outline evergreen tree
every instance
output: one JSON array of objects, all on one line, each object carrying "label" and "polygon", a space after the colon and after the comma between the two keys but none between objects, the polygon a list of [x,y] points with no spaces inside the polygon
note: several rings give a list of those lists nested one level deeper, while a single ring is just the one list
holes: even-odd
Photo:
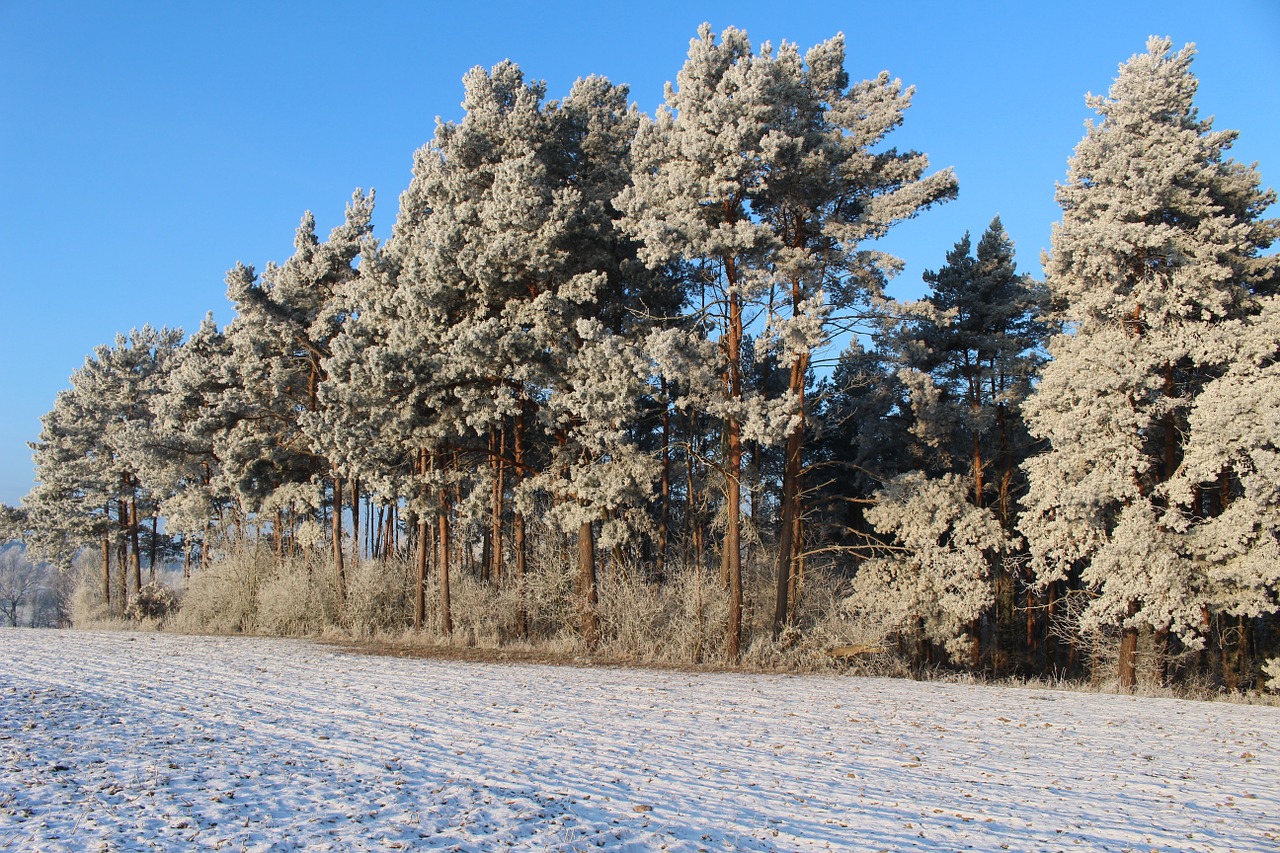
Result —
[{"label": "evergreen tree", "polygon": [[374,197],[356,190],[343,221],[323,243],[317,238],[313,214],[306,213],[295,235],[295,253],[282,267],[269,263],[260,280],[251,266],[239,265],[227,274],[228,298],[236,305],[237,315],[224,332],[232,351],[238,381],[229,383],[219,404],[230,427],[223,432],[220,458],[242,501],[251,512],[275,513],[278,526],[281,513],[299,508],[320,513],[329,494],[333,557],[340,605],[346,596],[342,539],[343,483],[347,472],[336,467],[304,430],[307,418],[315,415],[323,404],[318,390],[325,377],[323,363],[344,319],[335,294],[356,275],[354,262],[370,236]]},{"label": "evergreen tree", "polygon": [[[1264,370],[1270,356],[1265,345],[1250,356],[1251,366],[1232,368],[1241,355],[1221,331],[1259,322],[1260,298],[1276,290],[1280,261],[1261,252],[1275,240],[1280,224],[1261,215],[1276,195],[1261,189],[1258,171],[1225,158],[1236,132],[1214,130],[1194,107],[1193,47],[1174,52],[1168,39],[1151,38],[1147,51],[1124,63],[1107,97],[1087,98],[1103,120],[1089,125],[1057,194],[1064,216],[1053,232],[1051,255],[1046,259],[1047,283],[1070,331],[1051,342],[1052,360],[1026,410],[1033,433],[1049,441],[1052,449],[1025,464],[1031,487],[1020,528],[1030,541],[1035,573],[1041,585],[1066,578],[1083,585],[1090,597],[1081,625],[1087,630],[1119,629],[1119,676],[1122,686],[1135,683],[1138,631],[1172,632],[1192,647],[1204,641],[1204,614],[1223,607],[1214,580],[1231,560],[1223,553],[1195,556],[1191,544],[1203,516],[1222,516],[1239,494],[1245,454],[1218,452],[1219,471],[1185,472],[1203,498],[1188,500],[1185,482],[1173,491],[1189,449],[1223,444],[1200,436],[1198,429],[1220,426],[1201,404],[1207,392]],[[1201,477],[1224,478],[1220,501],[1212,503]],[[1267,533],[1260,529],[1253,538],[1265,552]]]},{"label": "evergreen tree", "polygon": [[235,507],[235,494],[220,458],[226,452],[225,435],[235,425],[234,412],[222,403],[231,391],[241,388],[231,346],[210,315],[175,353],[161,389],[151,405],[155,416],[153,440],[138,447],[134,457],[144,483],[161,498],[160,512],[166,518],[166,529],[184,538],[184,571],[189,575],[192,540],[198,545],[201,566],[206,566],[216,526],[226,518],[227,511]]},{"label": "evergreen tree", "polygon": [[993,560],[1012,545],[993,512],[970,503],[964,481],[953,473],[931,478],[918,471],[898,476],[877,494],[877,502],[866,514],[880,535],[891,539],[890,555],[874,558],[861,564],[853,586],[852,607],[875,616],[884,629],[907,634],[920,633],[925,639],[943,645],[953,660],[962,661],[967,650],[969,662],[976,665],[978,645],[974,627],[993,602],[991,567]]},{"label": "evergreen tree", "polygon": [[1052,326],[1042,318],[1048,307],[1046,290],[1028,276],[1017,274],[1012,243],[997,216],[980,238],[975,256],[968,233],[947,255],[947,262],[939,271],[925,271],[923,278],[932,290],[925,300],[937,311],[933,317],[909,320],[891,341],[904,367],[927,375],[933,387],[920,393],[915,400],[922,416],[918,432],[938,442],[944,469],[967,477],[970,483],[970,498],[976,507],[993,506],[1008,530],[1013,528],[1019,486],[1018,466],[1030,448],[1021,417],[1021,403],[1030,392],[1035,374],[1044,360],[1044,351]]},{"label": "evergreen tree", "polygon": [[[141,480],[136,462],[138,447],[147,445],[154,422],[152,405],[183,335],[182,330],[156,329],[146,326],[117,337],[114,346],[100,346],[71,377],[71,388],[58,394],[54,408],[43,417],[40,440],[32,444],[38,484],[23,500],[33,532],[30,543],[37,554],[65,565],[80,547],[100,544],[102,559],[102,593],[104,605],[116,601],[121,612],[131,587],[135,593],[141,588],[142,524],[156,513],[155,497]],[[113,596],[110,574],[112,544],[116,555],[118,578]],[[154,570],[156,549],[152,546],[150,564]]]},{"label": "evergreen tree", "polygon": [[[699,268],[708,299],[706,319],[716,330],[718,386],[701,394],[708,413],[723,419],[726,526],[721,556],[731,598],[728,650],[732,659],[739,654],[742,607],[740,504],[744,441],[787,442],[774,626],[778,632],[791,613],[788,596],[803,548],[799,529],[803,434],[807,409],[804,387],[813,350],[825,342],[832,307],[846,309],[875,292],[898,265],[894,259],[859,247],[925,206],[955,194],[955,181],[949,169],[923,178],[928,159],[918,152],[873,151],[900,122],[913,92],[886,75],[850,86],[844,67],[844,40],[839,36],[802,54],[795,45],[784,43],[776,54],[767,43],[755,54],[745,33],[729,27],[718,42],[704,23],[656,121],[643,125],[637,143],[635,184],[620,200],[632,229],[645,243],[645,258],[652,263],[682,257]],[[769,336],[789,376],[787,396],[771,403],[754,397],[745,384],[744,344],[755,301],[770,315]],[[765,430],[750,436],[753,421]]]}]

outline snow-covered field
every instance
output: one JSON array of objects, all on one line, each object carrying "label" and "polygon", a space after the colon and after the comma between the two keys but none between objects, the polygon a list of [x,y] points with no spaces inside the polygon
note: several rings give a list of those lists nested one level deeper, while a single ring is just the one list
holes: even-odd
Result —
[{"label": "snow-covered field", "polygon": [[359,656],[301,641],[0,630],[0,850],[586,850],[600,847],[619,850],[1280,850],[1280,708],[843,677],[795,677],[463,663]]}]

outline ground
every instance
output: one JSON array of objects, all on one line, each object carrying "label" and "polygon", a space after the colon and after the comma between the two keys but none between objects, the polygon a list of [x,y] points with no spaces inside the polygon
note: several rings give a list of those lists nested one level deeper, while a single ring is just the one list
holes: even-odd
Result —
[{"label": "ground", "polygon": [[1272,851],[1280,848],[1280,709],[1274,707],[838,676],[785,676],[492,663],[363,655],[303,641],[0,629],[0,849],[20,851],[145,850],[680,850],[997,850]]}]

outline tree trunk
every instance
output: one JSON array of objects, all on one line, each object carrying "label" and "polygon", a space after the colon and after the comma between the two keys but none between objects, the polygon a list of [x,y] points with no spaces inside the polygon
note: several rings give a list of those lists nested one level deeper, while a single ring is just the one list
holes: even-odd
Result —
[{"label": "tree trunk", "polygon": [[729,464],[731,475],[727,482],[727,518],[724,542],[725,563],[729,581],[730,604],[728,625],[726,654],[731,663],[738,663],[741,655],[741,635],[743,616],[743,585],[741,565],[740,533],[741,529],[740,508],[740,481],[737,475],[740,471],[741,450],[739,425],[731,417],[729,441]]},{"label": "tree trunk", "polygon": [[[978,508],[984,508],[984,493],[985,489],[984,476],[984,463],[980,437],[976,430],[972,437],[972,458],[974,497],[974,506]],[[979,407],[975,406],[975,410]]]},{"label": "tree trunk", "polygon": [[447,637],[451,636],[453,630],[450,595],[450,564],[449,560],[450,538],[450,522],[449,515],[450,509],[449,490],[443,482],[439,489],[439,505],[437,514],[438,528],[438,559],[442,634]]},{"label": "tree trunk", "polygon": [[[525,583],[527,546],[524,514],[516,507],[513,520],[513,546],[518,598],[516,621],[517,632],[522,639],[528,636],[528,624]],[[525,425],[525,412],[523,406],[521,412],[516,418],[514,436],[514,456],[516,464],[516,475],[519,480],[524,477],[525,453],[524,439]]]},{"label": "tree trunk", "polygon": [[361,515],[360,508],[360,490],[358,478],[352,478],[350,484],[350,492],[353,536],[353,561],[358,563],[360,558],[361,544],[360,538],[361,526],[360,519]]},{"label": "tree trunk", "polygon": [[208,546],[210,529],[210,524],[207,516],[203,522],[202,536],[200,543],[200,566],[202,573],[208,568]]},{"label": "tree trunk", "polygon": [[131,547],[130,565],[133,576],[135,593],[140,591],[142,587],[141,562],[139,535],[140,526],[139,522],[136,496],[129,500],[129,535]]},{"label": "tree trunk", "polygon": [[109,532],[104,532],[101,545],[102,568],[102,590],[104,606],[110,609],[111,600],[110,553],[110,539]]},{"label": "tree trunk", "polygon": [[782,499],[778,549],[776,565],[776,591],[773,624],[773,638],[778,639],[784,627],[793,624],[793,613],[790,606],[796,590],[799,544],[797,537],[800,515],[801,464],[803,443],[801,428],[787,438],[785,449],[786,455],[782,485]]},{"label": "tree trunk", "polygon": [[155,584],[156,580],[156,566],[158,543],[158,517],[154,509],[151,518],[151,537],[149,545],[149,583]]},{"label": "tree trunk", "polygon": [[284,553],[284,546],[283,529],[284,523],[282,510],[277,508],[274,513],[273,538],[273,547],[278,561],[283,561]]},{"label": "tree trunk", "polygon": [[117,508],[118,524],[120,531],[119,539],[117,543],[118,602],[118,609],[122,615],[128,603],[128,566],[129,562],[128,545],[128,515],[127,506],[125,500],[119,500]]},{"label": "tree trunk", "polygon": [[[743,616],[743,590],[741,566],[741,506],[742,444],[741,426],[735,414],[726,418],[726,528],[724,536],[723,563],[729,585],[730,603],[727,631],[726,653],[730,663],[738,663],[741,655],[741,632]],[[726,269],[729,285],[729,308],[726,341],[728,398],[734,402],[742,398],[741,358],[743,329],[741,295],[736,291],[737,277],[732,258],[727,260]]]},{"label": "tree trunk", "polygon": [[1028,670],[1035,669],[1037,646],[1037,639],[1035,629],[1035,592],[1029,585],[1026,592],[1026,665]]},{"label": "tree trunk", "polygon": [[425,622],[426,594],[426,586],[428,567],[428,517],[424,514],[418,520],[418,546],[416,552],[416,576],[414,606],[414,627],[415,631],[421,632]]},{"label": "tree trunk", "polygon": [[[807,421],[807,403],[805,395],[805,382],[810,357],[808,351],[796,354],[790,369],[788,388],[800,401],[800,423],[786,441],[782,491],[781,522],[776,570],[776,591],[773,635],[776,640],[780,635],[784,626],[794,624],[794,604],[797,591],[799,554],[802,548],[802,538],[800,534],[804,433]],[[803,294],[800,280],[792,282],[791,292],[792,310],[795,314],[801,310]]]},{"label": "tree trunk", "polygon": [[[700,500],[696,486],[695,469],[697,419],[695,410],[690,406],[688,428],[689,451],[686,455],[686,510],[685,514],[686,548],[689,549],[686,563],[701,570],[705,554],[704,529],[700,517]],[[727,589],[727,577],[722,577],[722,582]]]},{"label": "tree trunk", "polygon": [[580,601],[582,636],[588,648],[594,648],[598,640],[598,595],[593,526],[589,520],[580,526],[578,537],[578,593]]},{"label": "tree trunk", "polygon": [[667,398],[668,386],[664,376],[660,380],[660,388],[663,410],[661,422],[662,426],[662,446],[661,457],[662,461],[660,485],[660,502],[658,536],[657,575],[660,580],[665,576],[665,565],[669,531],[671,481],[670,458],[670,441],[671,437],[670,408]]},{"label": "tree trunk", "polygon": [[1168,628],[1164,628],[1156,632],[1154,645],[1156,658],[1156,673],[1160,686],[1167,686],[1169,677],[1170,651],[1170,632]]},{"label": "tree trunk", "polygon": [[[1130,691],[1136,686],[1136,663],[1138,640],[1138,628],[1126,626],[1122,629],[1119,652],[1119,661],[1118,670],[1120,689]],[[1135,616],[1138,606],[1134,603],[1129,605],[1129,617]]]},{"label": "tree trunk", "polygon": [[506,426],[497,429],[497,454],[495,458],[492,497],[490,535],[490,548],[488,572],[493,583],[499,587],[502,581],[503,553],[502,521],[504,508],[505,486],[505,469],[504,456],[506,452]]},{"label": "tree trunk", "polygon": [[336,576],[339,616],[344,615],[346,599],[346,582],[344,560],[344,552],[342,540],[343,528],[342,516],[343,508],[343,498],[342,494],[343,484],[342,478],[335,472],[333,476],[332,523],[332,547]]},{"label": "tree trunk", "polygon": [[1008,532],[1013,530],[1013,515],[1011,493],[1014,471],[1008,428],[1008,416],[1006,404],[1001,403],[996,406],[1000,448],[999,453],[1001,472],[998,499],[1002,524]]},{"label": "tree trunk", "polygon": [[982,630],[981,617],[971,621],[968,627],[971,637],[969,652],[970,659],[969,662],[971,669],[978,670],[981,666],[983,648],[981,636]]}]

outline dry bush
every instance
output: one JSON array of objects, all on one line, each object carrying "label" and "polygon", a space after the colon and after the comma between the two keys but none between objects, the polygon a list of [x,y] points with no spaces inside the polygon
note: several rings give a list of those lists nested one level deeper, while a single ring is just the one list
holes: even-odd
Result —
[{"label": "dry bush", "polygon": [[339,610],[335,576],[328,560],[313,554],[278,561],[275,568],[259,585],[255,599],[254,629],[262,633],[285,636],[300,636],[319,633],[329,626],[338,624]]},{"label": "dry bush", "polygon": [[[499,602],[503,597],[501,592],[493,586],[465,573],[451,573],[450,599],[453,634],[450,638],[450,642],[471,646],[498,646],[503,636],[504,623],[514,619],[514,613],[504,613]],[[438,601],[438,583],[434,595],[428,594],[428,601]],[[514,598],[507,596],[509,605],[514,602]],[[438,626],[439,616],[431,623]]]},{"label": "dry bush", "polygon": [[[554,531],[531,535],[528,571],[518,583],[509,567],[498,585],[479,579],[475,574],[455,569],[450,575],[453,633],[447,638],[440,634],[439,573],[431,570],[426,581],[423,630],[405,635],[413,621],[417,571],[411,559],[348,562],[347,570],[348,597],[340,617],[332,561],[325,552],[280,561],[269,547],[241,548],[194,576],[176,622],[179,628],[194,631],[368,637],[412,637],[415,643],[536,649],[556,654],[586,651],[581,632],[581,603],[576,592],[576,556],[569,540]],[[598,638],[592,653],[606,659],[685,665],[726,663],[729,599],[716,566],[669,564],[660,584],[643,566],[625,563],[612,553],[602,558],[598,582]],[[831,646],[865,641],[869,629],[843,607],[847,585],[834,574],[811,567],[803,580],[794,626],[776,640],[772,637],[774,567],[766,549],[757,549],[744,566],[743,666],[764,670],[815,670],[838,665],[825,653]]]},{"label": "dry bush", "polygon": [[275,573],[277,557],[268,546],[251,544],[235,547],[202,570],[192,573],[175,619],[175,626],[180,630],[198,633],[251,633],[257,630],[257,594],[260,586]]},{"label": "dry bush", "polygon": [[728,601],[716,574],[708,569],[675,567],[661,584],[649,580],[635,568],[611,571],[601,576],[598,583],[600,634],[598,651],[608,657],[639,661],[689,664],[718,659],[723,650],[728,621]]},{"label": "dry bush", "polygon": [[112,614],[111,609],[103,599],[101,579],[101,567],[98,556],[86,549],[75,557],[70,568],[65,570],[73,574],[75,579],[70,605],[70,614],[73,627],[84,630],[122,629],[128,625],[125,621]]},{"label": "dry bush", "polygon": [[344,608],[343,622],[355,637],[364,637],[399,633],[412,620],[414,587],[416,583],[416,570],[410,560],[361,560],[347,566],[347,597]]},{"label": "dry bush", "polygon": [[159,626],[163,625],[177,609],[178,599],[172,588],[159,579],[145,585],[130,600],[126,610],[126,618],[141,623],[153,623]]}]

